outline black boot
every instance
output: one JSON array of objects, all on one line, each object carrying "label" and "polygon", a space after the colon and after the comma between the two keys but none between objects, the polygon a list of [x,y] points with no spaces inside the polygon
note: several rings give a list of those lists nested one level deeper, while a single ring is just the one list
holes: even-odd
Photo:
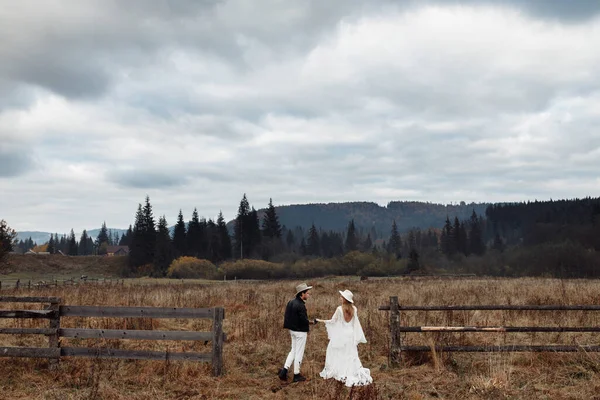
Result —
[{"label": "black boot", "polygon": [[293,382],[301,382],[306,381],[306,378],[300,374],[295,374],[293,378]]},{"label": "black boot", "polygon": [[278,374],[279,378],[283,381],[286,381],[287,379],[288,370],[287,368],[283,368],[279,370]]}]

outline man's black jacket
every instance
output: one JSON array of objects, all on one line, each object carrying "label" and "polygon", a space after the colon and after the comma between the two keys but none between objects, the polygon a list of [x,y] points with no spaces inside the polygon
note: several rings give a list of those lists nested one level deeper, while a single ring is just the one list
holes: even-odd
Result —
[{"label": "man's black jacket", "polygon": [[286,307],[284,319],[284,328],[299,332],[309,332],[309,321],[306,308],[304,301],[297,297],[289,301]]}]

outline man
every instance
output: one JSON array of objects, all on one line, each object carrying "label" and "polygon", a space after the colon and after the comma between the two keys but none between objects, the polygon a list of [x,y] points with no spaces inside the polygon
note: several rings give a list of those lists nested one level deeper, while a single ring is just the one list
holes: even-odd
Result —
[{"label": "man", "polygon": [[288,355],[283,368],[279,371],[278,375],[281,380],[286,381],[288,372],[293,362],[294,372],[293,382],[301,382],[307,380],[300,372],[300,368],[304,353],[310,322],[308,318],[305,303],[311,295],[310,290],[313,286],[308,286],[305,282],[296,286],[296,294],[295,298],[289,301],[286,307],[284,319],[284,328],[290,330],[291,340],[291,349]]}]

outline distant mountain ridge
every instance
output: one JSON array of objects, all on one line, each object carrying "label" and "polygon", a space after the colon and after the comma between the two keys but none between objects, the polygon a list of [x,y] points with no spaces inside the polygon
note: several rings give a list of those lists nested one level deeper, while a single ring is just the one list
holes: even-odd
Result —
[{"label": "distant mountain ridge", "polygon": [[[457,216],[461,221],[469,218],[474,210],[478,215],[485,216],[485,210],[493,203],[465,203],[445,205],[425,202],[407,201],[393,201],[384,206],[371,202],[322,203],[279,206],[276,209],[281,224],[290,229],[300,226],[304,229],[308,229],[314,223],[316,227],[324,230],[343,231],[347,228],[348,222],[353,219],[357,228],[365,230],[375,229],[385,235],[389,234],[394,219],[400,232],[406,232],[412,228],[426,229],[431,228],[442,228],[447,216],[452,220]],[[264,209],[259,211],[259,218],[264,214]]]}]

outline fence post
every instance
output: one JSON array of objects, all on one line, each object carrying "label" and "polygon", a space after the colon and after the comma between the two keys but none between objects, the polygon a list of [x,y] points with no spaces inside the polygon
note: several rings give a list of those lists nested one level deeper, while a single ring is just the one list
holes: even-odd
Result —
[{"label": "fence post", "polygon": [[213,336],[212,341],[213,345],[212,352],[212,361],[213,375],[218,376],[222,375],[223,371],[223,330],[224,308],[220,307],[214,307],[213,310],[213,331],[212,329]]},{"label": "fence post", "polygon": [[16,289],[19,289],[20,283],[20,279],[17,279],[15,286]]},{"label": "fence post", "polygon": [[[59,340],[60,318],[60,309],[59,311],[60,303],[60,298],[58,302],[50,303],[49,310],[55,311],[50,321],[49,328],[55,330],[54,333],[48,336],[49,342],[49,348],[59,348]],[[49,366],[51,370],[57,368],[60,358],[60,352],[57,358],[49,359]]]},{"label": "fence post", "polygon": [[400,324],[400,317],[398,299],[397,295],[390,297],[390,333],[391,337],[390,350],[390,365],[393,367],[399,367],[401,360],[401,339],[399,330]]}]

